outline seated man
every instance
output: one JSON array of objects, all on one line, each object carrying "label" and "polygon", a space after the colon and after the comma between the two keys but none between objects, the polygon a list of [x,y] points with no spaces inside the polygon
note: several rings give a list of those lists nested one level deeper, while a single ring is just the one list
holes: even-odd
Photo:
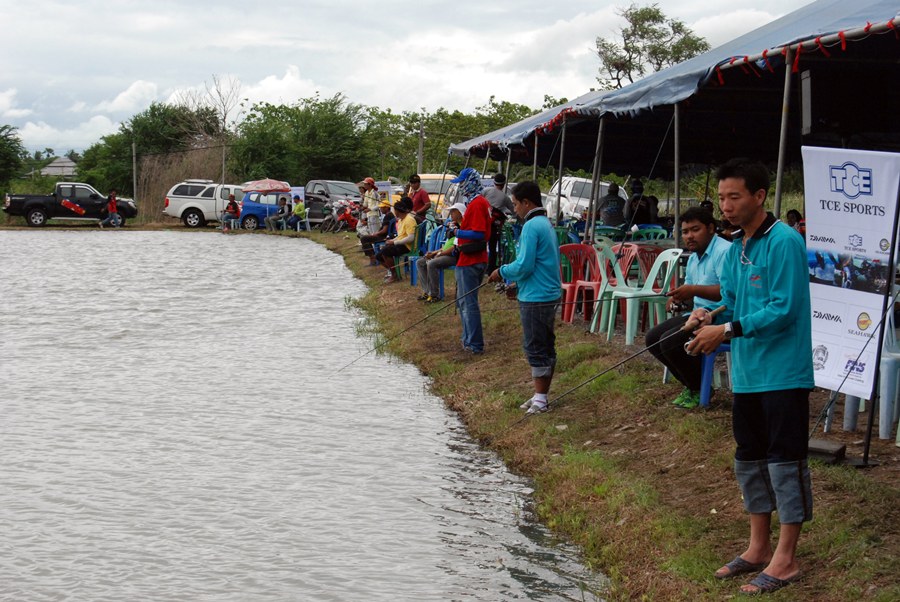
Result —
[{"label": "seated man", "polygon": [[385,240],[384,245],[375,257],[387,270],[384,280],[385,283],[393,283],[399,281],[398,277],[394,274],[395,258],[408,254],[415,239],[417,224],[412,214],[412,201],[407,197],[403,197],[395,203],[393,209],[397,223],[397,234],[394,238]]},{"label": "seated man", "polygon": [[[692,252],[687,264],[685,284],[670,292],[666,308],[670,312],[709,307],[721,299],[719,281],[724,257],[730,244],[715,234],[716,224],[711,213],[699,207],[691,207],[681,217],[681,231],[686,249]],[[683,346],[693,333],[680,330],[690,316],[688,312],[672,318],[653,328],[646,334],[646,342],[651,353],[668,368],[671,374],[686,387],[672,403],[687,410],[699,406],[701,379],[702,359],[699,355],[693,356],[687,354]]]},{"label": "seated man", "polygon": [[275,213],[266,217],[264,221],[266,226],[266,231],[277,231],[277,224],[283,219],[288,217],[289,213],[287,205],[287,197],[283,196],[279,198],[278,209]]},{"label": "seated man", "polygon": [[381,215],[380,228],[372,234],[367,234],[360,236],[360,240],[364,254],[369,257],[369,265],[372,266],[378,265],[375,256],[373,244],[377,242],[383,242],[388,236],[395,221],[395,217],[391,210],[391,204],[389,200],[383,200],[379,202],[378,208]]},{"label": "seated man", "polygon": [[222,222],[223,222],[223,230],[228,231],[232,223],[233,222],[239,225],[240,213],[240,207],[236,201],[234,195],[230,193],[227,205],[225,209]]},{"label": "seated man", "polygon": [[305,225],[306,212],[305,205],[299,195],[294,195],[293,199],[294,201],[294,207],[292,212],[287,221],[287,227],[290,229],[294,229],[299,222],[303,222]]},{"label": "seated man", "polygon": [[[428,252],[417,260],[417,271],[420,275],[419,279],[424,293],[417,298],[428,303],[435,303],[442,300],[440,292],[440,276],[442,270],[456,265],[457,259],[453,253],[454,243],[455,239],[448,236],[448,244],[443,249]],[[456,203],[449,210],[451,220],[458,227],[462,222],[466,207],[463,203]],[[449,221],[446,225],[450,225]]]}]

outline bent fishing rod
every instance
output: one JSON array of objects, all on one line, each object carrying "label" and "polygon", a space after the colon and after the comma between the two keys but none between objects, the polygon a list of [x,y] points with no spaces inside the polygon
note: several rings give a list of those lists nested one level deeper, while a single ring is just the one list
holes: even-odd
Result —
[{"label": "bent fishing rod", "polygon": [[455,299],[443,305],[437,309],[398,333],[382,342],[358,357],[343,367],[338,371],[342,371],[373,352],[388,344],[413,328],[424,322],[445,309],[456,304],[460,300],[489,284],[489,280],[485,282],[465,293],[456,297]]},{"label": "bent fishing rod", "polygon": [[[603,376],[633,359],[641,355],[653,347],[658,345],[681,332],[690,331],[696,328],[700,325],[699,321],[690,317],[680,329],[662,338],[658,341],[652,344],[647,346],[617,363],[564,392],[553,399],[547,402],[547,409],[556,404],[559,400]],[[496,435],[488,439],[493,440],[503,435],[516,426],[537,413],[531,414],[526,413],[523,417],[514,422],[505,429]],[[710,319],[723,312],[726,308],[725,306],[720,306],[708,313]]]}]

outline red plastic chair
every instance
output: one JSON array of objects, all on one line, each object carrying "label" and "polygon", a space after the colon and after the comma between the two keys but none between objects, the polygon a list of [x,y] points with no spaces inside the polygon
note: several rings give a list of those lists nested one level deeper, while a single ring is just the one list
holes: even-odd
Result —
[{"label": "red plastic chair", "polygon": [[580,280],[584,280],[585,266],[592,258],[596,263],[596,252],[592,246],[584,244],[566,244],[559,247],[560,255],[566,259],[570,267],[570,273],[567,278],[566,270],[561,267],[561,274],[563,297],[562,317],[563,321],[571,323],[575,312],[574,304],[576,297],[576,283]]}]

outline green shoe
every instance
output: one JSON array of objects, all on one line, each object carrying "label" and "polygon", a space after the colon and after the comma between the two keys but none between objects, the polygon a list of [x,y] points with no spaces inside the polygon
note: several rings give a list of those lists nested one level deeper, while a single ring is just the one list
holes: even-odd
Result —
[{"label": "green shoe", "polygon": [[682,391],[672,402],[672,404],[680,408],[684,402],[690,397],[691,393],[689,388],[685,387]]},{"label": "green shoe", "polygon": [[700,406],[700,392],[690,392],[689,390],[687,397],[677,406],[683,409],[694,409]]}]

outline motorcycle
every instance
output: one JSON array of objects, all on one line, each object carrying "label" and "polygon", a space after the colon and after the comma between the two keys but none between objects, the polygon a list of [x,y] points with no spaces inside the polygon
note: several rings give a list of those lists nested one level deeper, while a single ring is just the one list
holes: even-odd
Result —
[{"label": "motorcycle", "polygon": [[338,201],[338,206],[336,220],[335,232],[339,232],[345,229],[352,231],[356,230],[360,218],[361,210],[361,204],[353,200]]}]

